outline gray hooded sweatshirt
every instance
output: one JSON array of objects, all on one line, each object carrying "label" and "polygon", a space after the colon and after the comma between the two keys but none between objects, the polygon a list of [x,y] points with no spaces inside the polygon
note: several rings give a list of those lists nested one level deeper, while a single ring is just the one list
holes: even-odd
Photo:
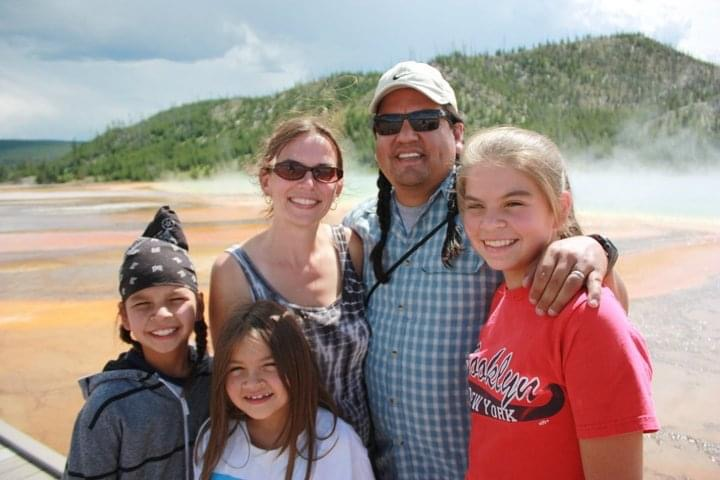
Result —
[{"label": "gray hooded sweatshirt", "polygon": [[107,364],[102,372],[79,380],[85,401],[75,423],[71,444],[63,479],[192,479],[193,473],[192,455],[194,442],[200,427],[209,414],[210,364],[208,358],[204,359],[191,379],[177,380],[161,376],[150,367],[138,352],[133,349]]}]

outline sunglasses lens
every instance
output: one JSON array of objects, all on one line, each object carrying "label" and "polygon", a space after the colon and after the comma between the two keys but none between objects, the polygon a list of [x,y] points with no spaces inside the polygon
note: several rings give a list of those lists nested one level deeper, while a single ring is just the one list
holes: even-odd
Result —
[{"label": "sunglasses lens", "polygon": [[317,166],[312,169],[313,175],[315,179],[321,182],[328,183],[334,182],[338,180],[342,177],[342,170],[334,167],[328,166]]},{"label": "sunglasses lens", "polygon": [[375,116],[374,121],[374,131],[379,135],[393,135],[397,134],[401,131],[404,119],[408,119],[410,124],[414,131],[419,132],[425,132],[434,130],[438,128],[440,124],[440,120],[444,115],[444,111],[440,110],[422,110],[413,112],[406,114],[388,114]]},{"label": "sunglasses lens", "polygon": [[277,164],[273,167],[273,171],[280,177],[286,180],[297,180],[302,178],[305,174],[308,169],[300,163],[293,161],[284,161]]},{"label": "sunglasses lens", "polygon": [[319,165],[311,168],[304,165],[299,162],[292,160],[285,160],[275,165],[272,169],[273,172],[284,180],[293,181],[299,180],[305,177],[306,172],[311,171],[314,179],[320,182],[327,183],[335,182],[342,178],[343,173],[341,169],[326,165]]},{"label": "sunglasses lens", "polygon": [[[376,133],[380,135],[394,135],[400,132],[401,128],[402,128],[403,118],[388,118],[392,116],[377,116],[374,122],[374,128]],[[398,117],[397,115],[392,117]]]},{"label": "sunglasses lens", "polygon": [[423,132],[435,130],[439,127],[440,121],[439,117],[437,116],[434,118],[430,118],[426,117],[416,118],[410,117],[409,121],[413,129],[418,132]]}]

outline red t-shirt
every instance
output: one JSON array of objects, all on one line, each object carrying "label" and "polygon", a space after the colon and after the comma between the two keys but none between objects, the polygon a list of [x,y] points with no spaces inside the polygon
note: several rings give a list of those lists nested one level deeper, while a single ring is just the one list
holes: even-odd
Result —
[{"label": "red t-shirt", "polygon": [[579,479],[584,477],[578,440],[640,431],[653,432],[659,429],[651,395],[651,363],[643,338],[629,322],[623,309],[608,288],[603,289],[600,307],[595,309],[586,306],[586,292],[579,293],[556,318],[538,317],[528,299],[528,288],[508,290],[504,283],[496,292],[488,320],[481,331],[479,349],[468,356],[471,431],[467,479],[512,478],[516,479],[563,478]]}]

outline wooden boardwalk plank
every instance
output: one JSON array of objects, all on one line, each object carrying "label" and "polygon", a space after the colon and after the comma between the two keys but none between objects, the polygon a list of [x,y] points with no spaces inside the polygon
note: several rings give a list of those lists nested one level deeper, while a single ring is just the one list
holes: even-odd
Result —
[{"label": "wooden boardwalk plank", "polygon": [[5,451],[10,452],[11,456],[4,458],[0,463],[0,479],[55,479],[50,474],[40,469],[10,450],[3,447]]},{"label": "wooden boardwalk plank", "polygon": [[64,468],[65,458],[55,451],[0,420],[0,479],[53,479],[61,476]]},{"label": "wooden boardwalk plank", "polygon": [[41,472],[37,467],[25,461],[15,469],[11,474],[14,479],[26,479],[31,476],[33,476]]},{"label": "wooden boardwalk plank", "polygon": [[44,480],[53,479],[49,474],[44,472],[45,471],[38,471],[38,473],[33,475],[26,478],[24,479],[35,480]]},{"label": "wooden boardwalk plank", "polygon": [[15,453],[3,445],[0,445],[0,462],[11,457],[16,455]]},{"label": "wooden boardwalk plank", "polygon": [[13,471],[18,467],[28,462],[16,454],[15,455],[0,462],[0,472],[9,474]]}]

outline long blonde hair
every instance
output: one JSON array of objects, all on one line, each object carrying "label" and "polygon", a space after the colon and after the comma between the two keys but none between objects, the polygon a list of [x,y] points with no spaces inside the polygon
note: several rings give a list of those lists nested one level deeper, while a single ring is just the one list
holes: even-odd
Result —
[{"label": "long blonde hair", "polygon": [[[245,414],[236,407],[229,397],[225,386],[231,360],[236,347],[249,333],[255,332],[267,343],[277,367],[279,375],[288,393],[289,403],[289,414],[278,440],[282,451],[288,450],[288,463],[286,467],[286,479],[291,479],[296,460],[299,456],[307,459],[305,479],[309,479],[313,463],[316,458],[316,441],[322,439],[316,431],[316,416],[319,407],[324,407],[334,415],[334,425],[328,436],[334,432],[337,415],[332,399],[323,386],[314,356],[300,327],[300,321],[294,313],[273,301],[262,300],[244,305],[234,312],[222,327],[215,352],[211,389],[210,422],[206,425],[210,432],[207,447],[204,454],[201,479],[208,479],[223,454],[231,431],[229,426],[233,420],[239,421],[245,418]],[[303,432],[307,433],[305,446],[297,446],[298,438]],[[197,438],[201,439],[205,431],[202,431]],[[196,462],[199,457],[196,446]]]},{"label": "long blonde hair", "polygon": [[[511,126],[501,126],[482,130],[473,135],[465,145],[458,174],[457,188],[461,206],[463,208],[468,170],[475,165],[509,167],[519,171],[528,176],[541,190],[556,220],[562,220],[563,210],[560,199],[564,191],[571,192],[564,160],[557,146],[548,138],[540,133]],[[566,220],[561,223],[557,233],[559,239],[582,234],[571,203]]]}]

